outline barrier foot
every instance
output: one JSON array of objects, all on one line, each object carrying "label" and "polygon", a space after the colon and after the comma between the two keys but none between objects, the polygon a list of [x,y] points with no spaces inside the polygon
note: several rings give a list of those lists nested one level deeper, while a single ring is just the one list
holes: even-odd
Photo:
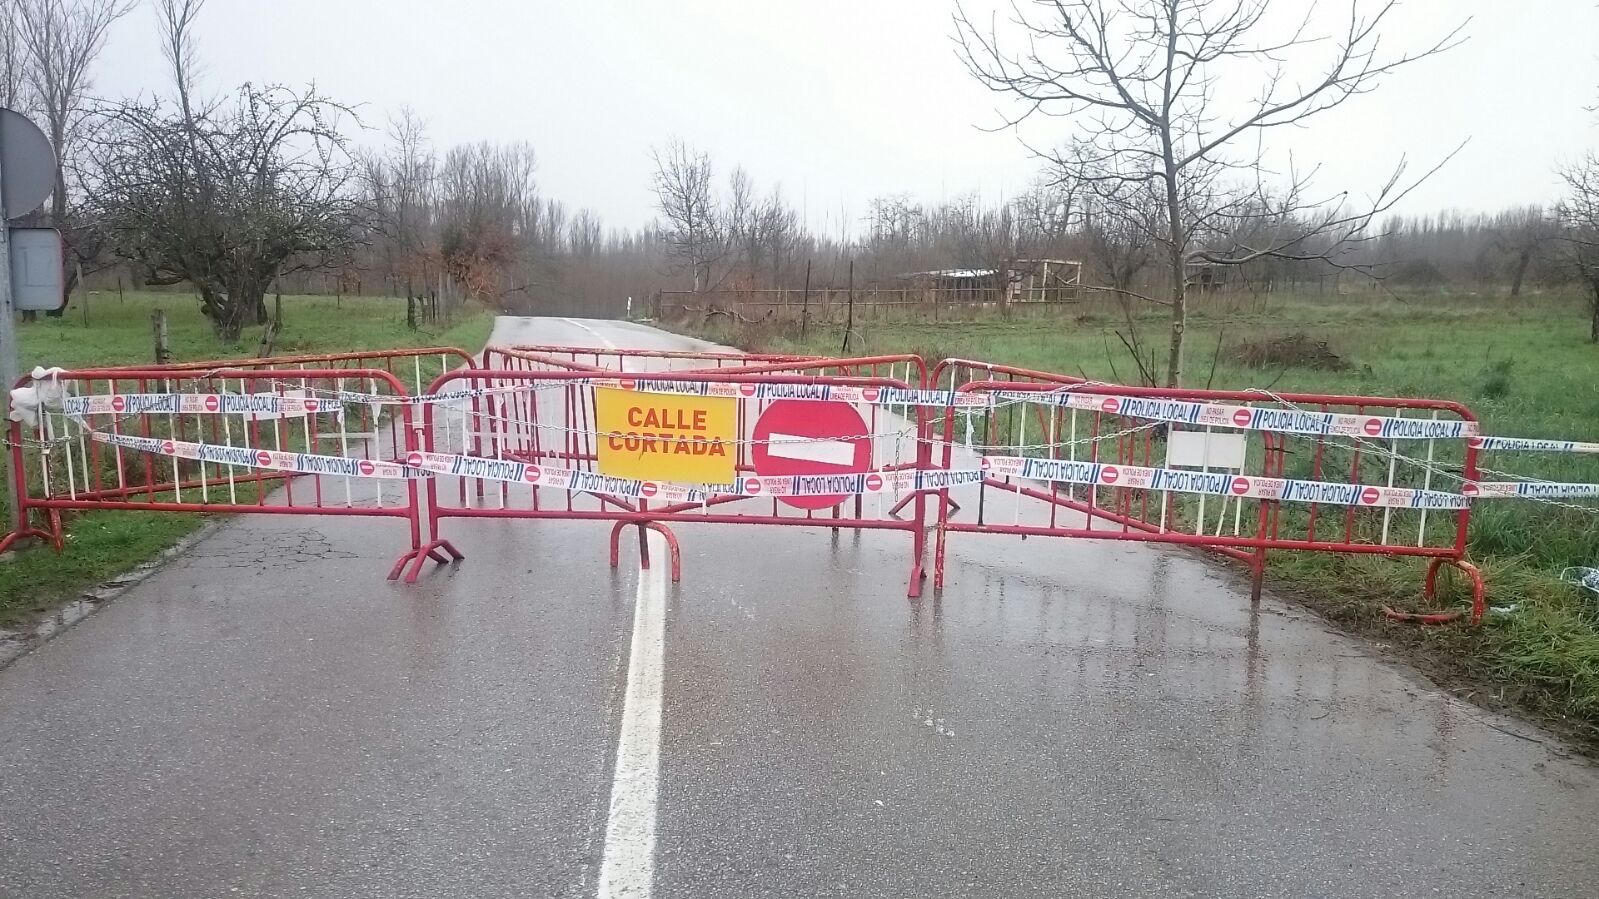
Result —
[{"label": "barrier foot", "polygon": [[440,564],[444,564],[464,559],[464,555],[448,540],[438,539],[402,554],[391,569],[387,579],[392,580],[398,579],[402,571],[406,569],[405,580],[406,584],[414,584],[418,579],[424,563],[430,559]]},{"label": "barrier foot", "polygon": [[918,563],[912,566],[907,594],[907,598],[911,600],[919,599],[922,592],[922,583],[926,576],[922,564]]},{"label": "barrier foot", "polygon": [[[909,492],[897,503],[886,512],[887,516],[902,520],[899,514],[905,507],[921,496],[932,498],[937,498],[941,491],[932,489],[926,489]],[[961,507],[951,498],[949,502],[951,514],[959,512]]]},{"label": "barrier foot", "polygon": [[674,533],[665,525],[651,521],[639,522],[619,521],[613,527],[610,538],[610,567],[617,568],[620,564],[620,541],[623,530],[628,527],[636,525],[639,529],[640,545],[640,568],[647,571],[650,567],[650,561],[645,530],[652,530],[662,535],[669,549],[672,581],[678,584],[681,580],[681,556],[680,547]]},{"label": "barrier foot", "polygon": [[24,539],[30,538],[36,538],[50,545],[58,554],[62,552],[64,547],[63,541],[59,535],[34,528],[29,528],[24,530],[7,533],[0,541],[0,553],[10,550],[15,544]]},{"label": "barrier foot", "polygon": [[620,537],[623,530],[630,524],[625,521],[618,521],[613,527],[610,535],[609,546],[610,556],[609,554],[610,568],[618,568],[620,564]]},{"label": "barrier foot", "polygon": [[[1436,599],[1437,574],[1442,567],[1447,565],[1461,571],[1472,580],[1472,608],[1469,622],[1474,626],[1480,625],[1485,609],[1485,586],[1479,569],[1471,563],[1456,559],[1436,558],[1430,563],[1425,581],[1423,597],[1429,601]],[[1404,612],[1386,606],[1382,609],[1384,616],[1391,620],[1425,626],[1439,626],[1460,620],[1465,613],[1458,611],[1427,613]]]}]

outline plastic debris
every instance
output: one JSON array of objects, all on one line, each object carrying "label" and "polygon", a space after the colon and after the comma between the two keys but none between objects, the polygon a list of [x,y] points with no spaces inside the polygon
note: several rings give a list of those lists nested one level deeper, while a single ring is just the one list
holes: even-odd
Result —
[{"label": "plastic debris", "polygon": [[38,367],[31,372],[33,385],[11,389],[8,418],[13,421],[23,422],[30,427],[38,426],[40,407],[60,408],[65,395],[65,385],[61,384],[58,377],[64,370],[60,368],[47,368]]},{"label": "plastic debris", "polygon": [[1599,595],[1599,568],[1579,567],[1570,567],[1561,571],[1560,579],[1565,582]]}]

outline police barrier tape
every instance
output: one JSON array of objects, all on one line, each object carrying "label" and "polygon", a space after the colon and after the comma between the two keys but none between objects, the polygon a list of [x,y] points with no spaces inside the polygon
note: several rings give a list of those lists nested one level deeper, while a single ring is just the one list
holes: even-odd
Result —
[{"label": "police barrier tape", "polygon": [[981,463],[991,474],[1054,482],[1205,494],[1280,501],[1355,506],[1433,509],[1461,509],[1470,507],[1470,496],[1428,490],[1237,475],[1225,472],[1200,472],[1066,460],[1003,456],[984,456]]},{"label": "police barrier tape", "polygon": [[1599,497],[1599,484],[1528,481],[1506,482],[1468,482],[1462,485],[1462,493],[1469,497],[1482,498],[1514,498],[1545,499]]},{"label": "police barrier tape", "polygon": [[303,474],[369,478],[410,479],[427,477],[428,473],[400,463],[305,453],[280,451],[91,431],[90,436],[96,442],[159,455],[211,463]]},{"label": "police barrier tape", "polygon": [[582,381],[593,386],[649,393],[774,400],[781,399],[844,402],[885,406],[984,407],[992,405],[988,395],[948,390],[932,390],[888,387],[843,385],[826,383],[812,384],[719,381],[696,381],[637,378],[591,378]]},{"label": "police barrier tape", "polygon": [[849,495],[872,495],[885,492],[930,491],[980,483],[985,473],[978,469],[922,469],[848,474],[777,476],[750,476],[740,478],[737,484],[709,488],[716,492],[749,497],[766,496]]},{"label": "police barrier tape", "polygon": [[1486,451],[1497,450],[1566,453],[1591,454],[1599,453],[1599,443],[1553,440],[1547,439],[1495,437],[1483,436],[1474,438],[1470,441],[1470,445],[1477,449]]},{"label": "police barrier tape", "polygon": [[425,452],[410,452],[405,464],[298,452],[288,452],[90,431],[93,441],[159,455],[210,463],[311,475],[413,480],[440,474],[634,498],[655,498],[670,502],[703,502],[713,495],[769,496],[852,495],[944,489],[978,483],[987,474],[1066,483],[1194,493],[1294,502],[1373,507],[1452,509],[1468,508],[1472,499],[1520,498],[1533,499],[1599,497],[1599,484],[1542,482],[1467,482],[1460,494],[1418,489],[1312,481],[1026,457],[984,456],[979,470],[953,469],[906,470],[839,475],[753,476],[740,478],[736,484],[695,486],[604,476],[596,473],[492,458]]},{"label": "police barrier tape", "polygon": [[[1515,450],[1599,454],[1599,443],[1481,436],[1478,422],[1364,415],[1093,394],[1074,390],[1043,392],[1005,391],[975,392],[819,384],[684,381],[667,379],[589,378],[558,382],[649,393],[763,399],[786,399],[861,403],[871,405],[977,409],[1012,402],[1028,402],[1183,424],[1223,427],[1277,433],[1364,437],[1378,439],[1468,439],[1474,448],[1485,450]],[[512,388],[490,388],[434,395],[454,399],[506,390],[541,389],[544,385],[524,385]],[[365,402],[370,395],[347,394]]]},{"label": "police barrier tape", "polygon": [[266,393],[243,394],[138,393],[134,394],[96,394],[65,397],[62,408],[66,415],[77,417],[96,414],[232,414],[285,416],[324,413],[341,414],[343,409],[337,404],[300,394]]},{"label": "police barrier tape", "polygon": [[338,399],[345,402],[375,405],[418,405],[451,402],[501,393],[526,392],[583,386],[657,394],[755,399],[785,399],[860,403],[881,406],[986,407],[993,404],[988,395],[957,391],[847,385],[750,382],[713,382],[639,378],[589,377],[538,382],[532,381],[506,386],[457,390],[412,397],[342,391],[335,393]]},{"label": "police barrier tape", "polygon": [[850,402],[884,406],[981,408],[1004,402],[1029,402],[1176,423],[1281,433],[1366,437],[1378,439],[1447,439],[1465,437],[1476,450],[1599,454],[1599,443],[1476,435],[1476,422],[1373,416],[1115,396],[1077,392],[1044,392],[996,391],[984,393],[820,384],[676,381],[665,379],[588,378],[566,381],[465,389],[411,397],[348,391],[331,391],[332,399],[282,393],[216,394],[145,393],[74,396],[65,398],[64,411],[73,416],[100,414],[234,414],[264,416],[292,416],[321,413],[342,414],[342,404],[417,405],[461,402],[475,398],[576,384],[652,393],[722,397]]},{"label": "police barrier tape", "polygon": [[1479,425],[1474,421],[1409,418],[1234,405],[1230,404],[1104,395],[1074,391],[1027,392],[1023,391],[994,391],[989,394],[999,400],[1027,402],[1182,424],[1311,435],[1337,435],[1386,439],[1443,439],[1476,437]]},{"label": "police barrier tape", "polygon": [[655,498],[672,502],[703,502],[710,496],[704,488],[633,479],[610,477],[591,472],[506,460],[455,454],[417,451],[407,454],[407,464],[430,475],[445,475],[546,487],[576,492],[602,493],[615,496],[646,499]]},{"label": "police barrier tape", "polygon": [[280,452],[96,432],[91,432],[95,441],[155,454],[215,463],[307,474],[406,479],[446,475],[632,498],[657,499],[670,502],[704,502],[713,495],[772,496],[834,495],[868,495],[886,491],[935,490],[976,483],[983,477],[980,470],[901,470],[881,473],[744,477],[734,484],[698,487],[601,475],[596,473],[492,458],[417,451],[408,454],[405,464],[302,453]]},{"label": "police barrier tape", "polygon": [[601,493],[621,497],[699,503],[718,495],[759,496],[853,495],[940,489],[978,483],[984,474],[979,470],[903,470],[836,475],[748,476],[726,485],[689,485],[603,476],[595,473],[515,461],[446,453],[414,452],[407,456],[408,466],[433,474],[527,484],[578,492]]},{"label": "police barrier tape", "polygon": [[445,404],[500,394],[524,392],[541,389],[552,389],[572,382],[530,382],[494,387],[472,388],[413,396],[403,396],[347,391],[335,391],[331,394],[340,402],[355,404],[376,405],[414,405]]}]

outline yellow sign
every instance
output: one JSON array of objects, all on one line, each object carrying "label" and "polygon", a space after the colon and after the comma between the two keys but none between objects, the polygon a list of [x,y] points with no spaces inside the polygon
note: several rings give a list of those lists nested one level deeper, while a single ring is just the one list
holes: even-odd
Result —
[{"label": "yellow sign", "polygon": [[697,484],[729,484],[735,481],[735,448],[737,433],[736,398],[641,393],[613,388],[595,388],[599,470],[604,476]]}]

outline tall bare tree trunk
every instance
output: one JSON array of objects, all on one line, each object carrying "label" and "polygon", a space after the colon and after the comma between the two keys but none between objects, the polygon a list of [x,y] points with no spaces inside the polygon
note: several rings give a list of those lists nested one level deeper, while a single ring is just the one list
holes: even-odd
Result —
[{"label": "tall bare tree trunk", "polygon": [[1590,285],[1593,294],[1591,304],[1591,320],[1590,341],[1595,344],[1599,344],[1599,277],[1592,277]]},{"label": "tall bare tree trunk", "polygon": [[[1176,176],[1170,166],[1165,180],[1168,222],[1169,260],[1172,281],[1171,290],[1171,336],[1166,387],[1181,387],[1183,372],[1183,356],[1186,331],[1186,265],[1185,239]],[[1168,142],[1166,149],[1167,158],[1171,159],[1172,151]]]},{"label": "tall bare tree trunk", "polygon": [[1533,250],[1529,247],[1524,247],[1519,251],[1514,268],[1510,296],[1514,298],[1521,295],[1524,279],[1530,265]]}]

